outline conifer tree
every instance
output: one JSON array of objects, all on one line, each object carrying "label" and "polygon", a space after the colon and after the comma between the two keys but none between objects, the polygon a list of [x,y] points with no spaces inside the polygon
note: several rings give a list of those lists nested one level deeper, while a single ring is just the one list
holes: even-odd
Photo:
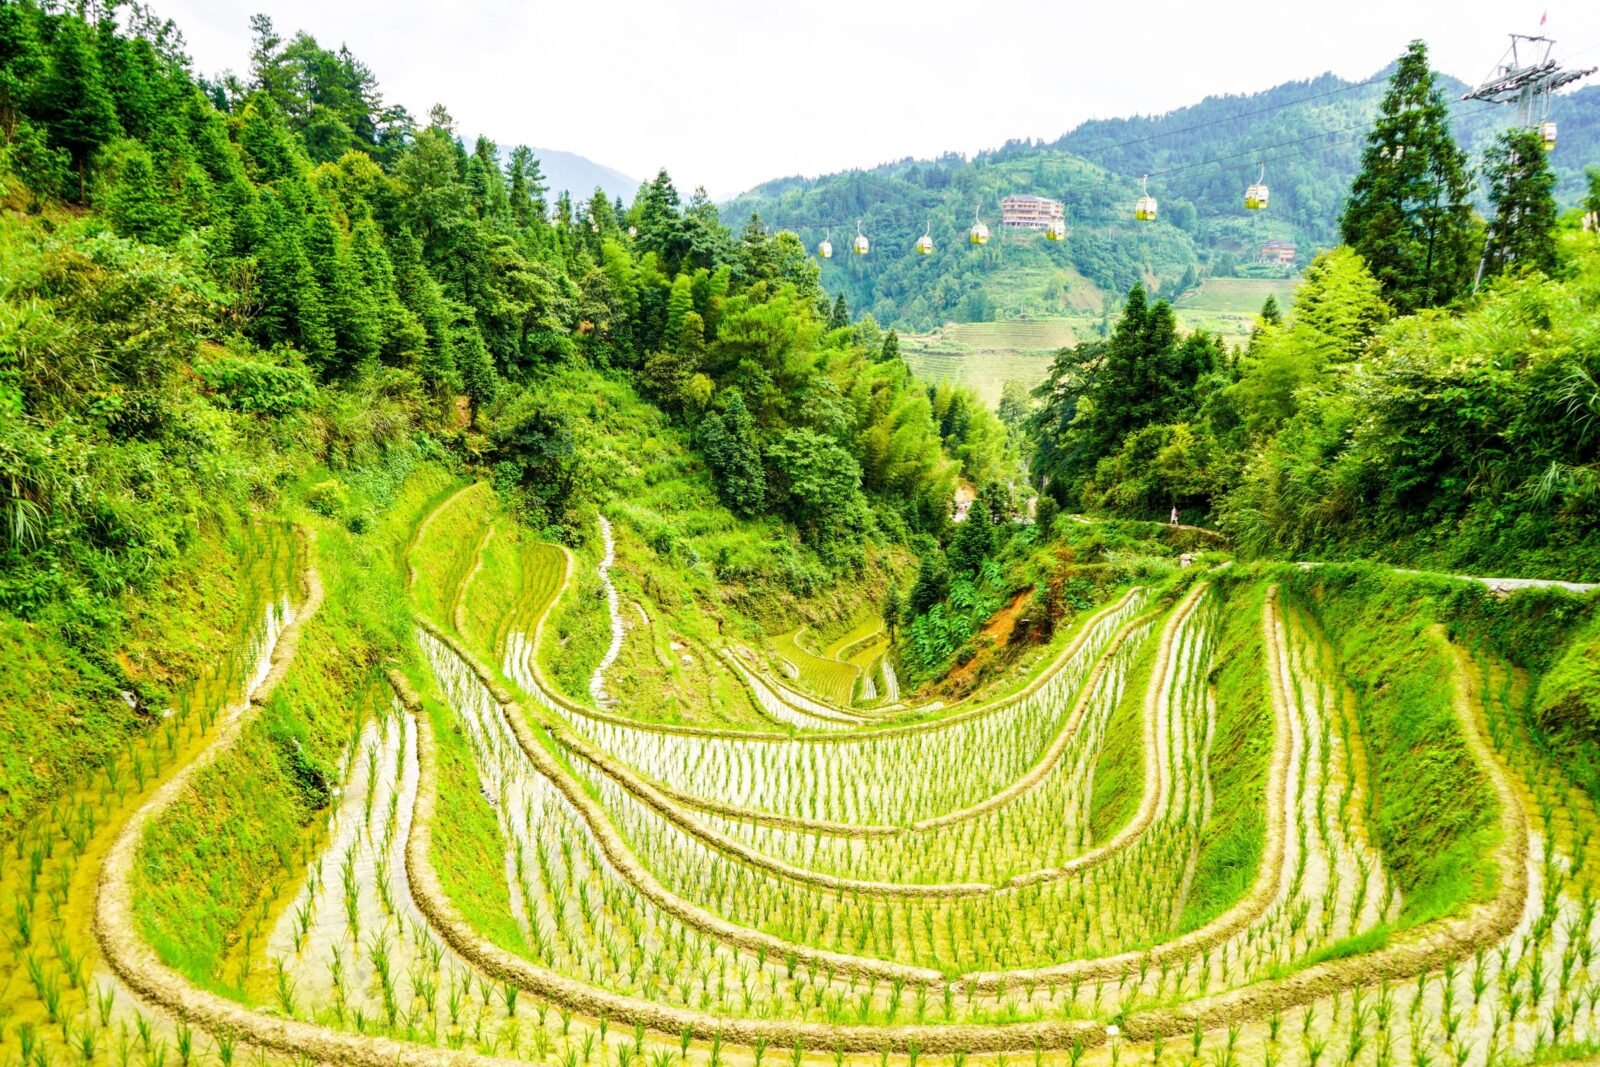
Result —
[{"label": "conifer tree", "polygon": [[738,514],[748,517],[760,512],[766,501],[766,481],[753,419],[739,390],[730,388],[726,394],[723,411],[708,413],[696,429],[696,440],[715,476],[719,494],[727,505]]},{"label": "conifer tree", "polygon": [[1276,326],[1282,323],[1283,316],[1275,295],[1269,294],[1266,299],[1260,312],[1260,317],[1265,324],[1272,326]]},{"label": "conifer tree", "polygon": [[676,272],[688,247],[688,237],[680,210],[681,199],[666,170],[662,168],[654,180],[642,187],[634,209],[637,217],[638,243],[642,250],[656,252],[664,269],[671,273]]},{"label": "conifer tree", "polygon": [[667,317],[664,338],[665,346],[676,351],[680,345],[685,317],[693,308],[692,279],[689,274],[680,274],[673,282],[667,304]]},{"label": "conifer tree", "polygon": [[844,294],[840,292],[833,304],[828,324],[830,330],[849,326],[851,321],[849,309]]},{"label": "conifer tree", "polygon": [[134,142],[120,163],[117,179],[105,196],[106,213],[114,229],[120,235],[153,244],[171,244],[182,231],[181,221],[165,196],[148,153]]},{"label": "conifer tree", "polygon": [[1484,257],[1484,276],[1531,269],[1551,274],[1560,266],[1555,237],[1557,210],[1554,194],[1556,181],[1537,130],[1519,129],[1502,132],[1485,169],[1493,215],[1489,224]]},{"label": "conifer tree", "polygon": [[988,504],[981,493],[971,505],[951,544],[948,555],[950,569],[955,576],[969,576],[975,573],[994,548],[994,532]]},{"label": "conifer tree", "polygon": [[1107,341],[1083,344],[1058,356],[1045,383],[1035,392],[1045,403],[1029,418],[1039,444],[1034,457],[1034,473],[1073,484],[1093,470],[1100,459],[1117,451],[1125,436],[1144,427],[1178,418],[1193,404],[1196,383],[1222,361],[1224,354],[1220,339],[1201,330],[1179,340],[1173,310],[1165,300],[1150,304],[1141,285],[1131,288],[1123,313]]},{"label": "conifer tree", "polygon": [[899,341],[896,331],[892,329],[887,332],[883,340],[882,346],[877,356],[878,362],[897,362],[901,357]]},{"label": "conifer tree", "polygon": [[936,559],[930,553],[922,555],[919,564],[918,574],[912,589],[909,600],[910,613],[914,616],[922,615],[935,605],[944,599],[948,583],[947,575]]},{"label": "conifer tree", "polygon": [[[455,307],[457,316],[453,331],[453,344],[461,388],[468,397],[472,417],[475,418],[482,407],[494,401],[499,389],[499,378],[481,332],[476,326],[471,309],[457,303]],[[447,386],[453,383],[440,382]]]},{"label": "conifer tree", "polygon": [[259,308],[253,323],[262,344],[291,343],[305,353],[309,362],[327,374],[335,362],[336,339],[328,321],[326,302],[305,247],[305,222],[297,207],[274,195],[267,204],[266,239],[259,256],[257,283],[260,289]]},{"label": "conifer tree", "polygon": [[300,161],[294,136],[285,123],[282,111],[270,95],[259,93],[251,98],[242,111],[239,128],[239,145],[243,149],[248,172],[258,182],[273,182],[294,177],[300,171]]},{"label": "conifer tree", "polygon": [[769,233],[758,214],[753,212],[740,237],[738,256],[744,282],[748,284],[771,279],[776,276],[776,265]]},{"label": "conifer tree", "polygon": [[507,175],[507,184],[509,204],[512,215],[519,227],[527,227],[533,219],[543,221],[548,208],[544,199],[546,191],[539,162],[528,146],[518,146],[512,150]]},{"label": "conifer tree", "polygon": [[16,3],[0,4],[0,142],[9,143],[16,135],[19,113],[35,79],[44,66],[44,52],[39,40],[35,8],[31,5]]},{"label": "conifer tree", "polygon": [[120,132],[114,101],[105,85],[93,37],[81,18],[67,17],[60,20],[52,45],[49,71],[40,93],[39,107],[50,125],[52,141],[68,151],[79,179],[79,202],[85,202],[87,193],[86,163],[93,152]]},{"label": "conifer tree", "polygon": [[1342,240],[1360,253],[1382,285],[1387,298],[1402,312],[1448,304],[1469,290],[1475,268],[1477,241],[1470,198],[1471,184],[1464,153],[1457,147],[1450,133],[1448,108],[1428,63],[1426,45],[1414,40],[1398,63],[1366,143],[1361,165],[1340,221]]}]

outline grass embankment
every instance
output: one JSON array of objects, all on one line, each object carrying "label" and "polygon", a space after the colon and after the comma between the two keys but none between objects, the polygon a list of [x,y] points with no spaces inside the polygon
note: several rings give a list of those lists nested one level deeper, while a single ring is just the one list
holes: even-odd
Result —
[{"label": "grass embankment", "polygon": [[[84,977],[98,956],[91,926],[101,864],[124,823],[178,767],[185,766],[217,736],[222,707],[238,700],[256,663],[266,606],[296,586],[303,562],[299,539],[286,524],[264,521],[205,532],[201,538],[219,552],[207,553],[208,567],[196,573],[195,596],[216,590],[230,598],[229,608],[190,617],[197,629],[188,636],[162,632],[174,642],[156,648],[180,648],[184,641],[215,640],[193,678],[172,683],[171,707],[120,732],[116,718],[92,716],[93,700],[63,688],[62,699],[84,699],[80,743],[117,741],[95,762],[79,766],[77,784],[64,783],[45,811],[19,828],[0,862],[0,911],[8,920],[4,945],[0,947],[0,973],[18,980],[0,981],[0,1020],[10,1021],[20,1043],[60,1023],[62,1039],[91,1025],[105,1010],[104,994]],[[44,690],[32,670],[59,671],[44,678],[70,677],[75,665],[36,660],[47,643],[28,630],[29,657],[15,661],[22,678],[7,676],[13,687],[32,676],[34,691]],[[9,1062],[6,1028],[0,1025],[0,1062]],[[74,1054],[82,1054],[81,1040],[73,1036]]]},{"label": "grass embankment", "polygon": [[1187,932],[1205,925],[1246,894],[1257,873],[1266,837],[1266,784],[1273,745],[1274,719],[1262,632],[1262,615],[1266,586],[1259,582],[1226,590],[1219,641],[1208,680],[1215,692],[1216,723],[1210,763],[1212,796],[1210,816],[1203,827],[1191,886],[1178,921],[1178,932]]},{"label": "grass embankment", "polygon": [[[120,608],[128,618],[123,640],[115,651],[76,647],[65,633],[0,612],[0,707],[15,713],[0,715],[0,842],[14,837],[40,808],[68,790],[85,769],[99,766],[159,723],[161,712],[235,645],[241,626],[260,622],[252,608],[245,620],[245,598],[238,575],[251,544],[237,516],[221,512],[202,526],[174,576],[151,591],[125,595]],[[132,704],[122,695],[125,689],[135,698]]]},{"label": "grass embankment", "polygon": [[[1124,691],[1104,730],[1104,739],[1096,760],[1089,806],[1090,842],[1103,842],[1111,838],[1137,812],[1145,789],[1144,707],[1159,651],[1163,623],[1158,623],[1144,640],[1128,670]],[[1149,606],[1166,612],[1179,602],[1199,575],[1198,571],[1171,573],[1164,585],[1156,586]]]},{"label": "grass embankment", "polygon": [[411,574],[409,581],[415,607],[421,614],[442,626],[453,627],[454,613],[463,585],[480,557],[480,549],[487,551],[486,540],[495,506],[494,494],[488,483],[473,483],[453,492],[435,508],[428,511],[411,538],[406,555]]},{"label": "grass embankment", "polygon": [[1146,689],[1150,683],[1159,646],[1159,626],[1144,641],[1130,669],[1124,691],[1106,726],[1103,744],[1095,765],[1090,810],[1090,842],[1105,842],[1133,816],[1139,805],[1144,787],[1145,768],[1142,720]]},{"label": "grass embankment", "polygon": [[191,802],[178,804],[148,830],[137,871],[135,894],[141,930],[163,960],[199,984],[239,996],[249,979],[249,954],[285,890],[296,886],[323,833],[320,821],[338,777],[342,754],[368,716],[391,699],[381,670],[386,659],[410,654],[411,624],[399,554],[416,522],[450,480],[441,470],[428,467],[404,485],[394,503],[370,532],[355,535],[336,523],[308,519],[318,532],[317,556],[327,594],[323,609],[309,622],[293,666],[262,714],[246,728],[238,743],[195,779]]},{"label": "grass embankment", "polygon": [[[1265,786],[1273,739],[1273,722],[1261,636],[1261,614],[1265,585],[1254,583],[1226,591],[1219,642],[1207,680],[1216,692],[1216,726],[1210,761],[1212,800],[1210,816],[1202,828],[1191,886],[1178,919],[1179,934],[1201,927],[1243,897],[1256,874],[1265,837]],[[1106,841],[1135,814],[1144,792],[1143,709],[1158,648],[1157,638],[1148,639],[1130,670],[1127,687],[1109,723],[1096,767],[1089,824],[1095,841]]]},{"label": "grass embankment", "polygon": [[436,699],[425,697],[424,702],[433,727],[437,773],[435,823],[449,831],[431,834],[431,859],[445,892],[469,923],[497,946],[523,956],[530,956],[529,946],[514,916],[506,874],[506,842],[495,813],[485,795],[474,759],[459,719]]},{"label": "grass embankment", "polygon": [[1340,675],[1352,687],[1369,759],[1369,825],[1403,896],[1398,925],[1408,926],[1453,913],[1464,904],[1491,899],[1496,888],[1491,860],[1498,834],[1496,802],[1490,783],[1470,753],[1452,704],[1457,683],[1455,662],[1437,624],[1449,595],[1429,600],[1427,593],[1449,593],[1426,580],[1394,575],[1379,567],[1327,567],[1306,571],[1286,567],[1282,575],[1285,592],[1310,612],[1332,643]]}]

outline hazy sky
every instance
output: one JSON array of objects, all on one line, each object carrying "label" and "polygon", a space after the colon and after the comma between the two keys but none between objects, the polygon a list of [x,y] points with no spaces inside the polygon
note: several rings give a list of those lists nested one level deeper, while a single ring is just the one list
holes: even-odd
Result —
[{"label": "hazy sky", "polygon": [[701,184],[721,198],[773,177],[819,173],[953,150],[968,153],[1022,137],[1056,138],[1083,119],[1165,111],[1213,94],[1250,92],[1328,71],[1353,79],[1373,74],[1419,35],[1429,41],[1436,67],[1475,83],[1499,62],[1510,30],[1535,33],[1547,9],[1546,33],[1558,39],[1557,54],[1591,66],[1600,63],[1600,2],[1385,0],[1107,3],[1025,0],[957,4],[936,0],[819,0],[776,4],[761,0],[593,0],[565,4],[473,0],[152,0],[158,12],[177,19],[199,72],[247,69],[248,15],[265,10],[283,37],[303,28],[329,48],[345,43],[377,74],[386,98],[422,117],[435,101],[446,104],[464,134],[571,150],[642,179],[664,164],[682,190]]}]

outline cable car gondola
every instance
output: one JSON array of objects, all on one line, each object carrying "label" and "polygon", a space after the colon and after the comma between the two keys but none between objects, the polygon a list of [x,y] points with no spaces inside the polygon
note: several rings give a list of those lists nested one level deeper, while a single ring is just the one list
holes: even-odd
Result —
[{"label": "cable car gondola", "polygon": [[1264,160],[1260,164],[1260,171],[1257,182],[1248,186],[1245,194],[1244,203],[1247,210],[1260,210],[1268,207],[1269,197],[1269,191],[1267,186],[1264,182]]},{"label": "cable car gondola", "polygon": [[1045,236],[1048,241],[1060,241],[1064,239],[1066,235],[1066,225],[1064,220],[1054,219],[1048,225]]},{"label": "cable car gondola", "polygon": [[988,228],[981,220],[978,213],[979,209],[975,207],[974,223],[969,232],[969,240],[972,245],[979,246],[987,244],[990,239],[990,232]]},{"label": "cable car gondola", "polygon": [[1141,195],[1136,202],[1134,216],[1137,221],[1155,221],[1158,213],[1157,199],[1149,195],[1147,187],[1148,175],[1141,178]]},{"label": "cable car gondola", "polygon": [[852,247],[855,254],[864,256],[868,254],[870,247],[867,237],[861,232],[859,219],[857,225],[857,234],[854,239]]},{"label": "cable car gondola", "polygon": [[1552,151],[1557,145],[1557,124],[1553,121],[1545,121],[1539,124],[1538,130],[1544,151]]},{"label": "cable car gondola", "polygon": [[928,255],[932,253],[934,248],[933,241],[931,237],[931,226],[925,223],[925,233],[915,242],[915,252],[921,255]]},{"label": "cable car gondola", "polygon": [[830,239],[831,231],[825,230],[825,237],[819,244],[816,251],[821,259],[831,259],[833,252],[833,247]]}]

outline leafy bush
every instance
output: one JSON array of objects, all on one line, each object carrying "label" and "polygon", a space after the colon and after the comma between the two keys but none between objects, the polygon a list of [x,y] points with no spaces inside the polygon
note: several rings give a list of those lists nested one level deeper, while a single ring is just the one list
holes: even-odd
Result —
[{"label": "leafy bush", "polygon": [[328,479],[312,485],[306,494],[307,505],[314,511],[326,517],[334,517],[348,506],[348,496],[345,486],[336,479]]},{"label": "leafy bush", "polygon": [[316,397],[315,384],[304,365],[282,365],[229,355],[196,366],[195,370],[226,406],[245,413],[278,417],[311,406]]}]

